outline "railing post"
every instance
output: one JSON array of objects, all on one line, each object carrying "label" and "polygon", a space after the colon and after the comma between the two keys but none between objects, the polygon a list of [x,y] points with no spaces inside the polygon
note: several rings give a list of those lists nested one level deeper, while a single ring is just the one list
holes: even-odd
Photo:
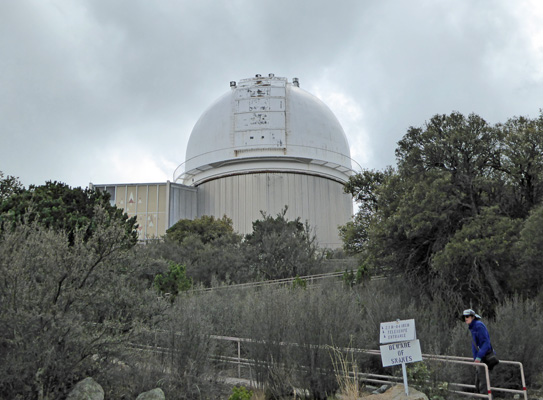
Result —
[{"label": "railing post", "polygon": [[527,400],[528,400],[526,383],[525,380],[524,372],[522,363],[518,363],[520,364],[521,380],[524,393],[524,399]]},{"label": "railing post", "polygon": [[488,367],[486,364],[481,364],[484,366],[486,381],[487,392],[488,398],[490,400],[492,400],[492,393],[490,383],[490,377]]},{"label": "railing post", "polygon": [[237,343],[238,347],[238,378],[241,378],[241,341],[238,337]]}]

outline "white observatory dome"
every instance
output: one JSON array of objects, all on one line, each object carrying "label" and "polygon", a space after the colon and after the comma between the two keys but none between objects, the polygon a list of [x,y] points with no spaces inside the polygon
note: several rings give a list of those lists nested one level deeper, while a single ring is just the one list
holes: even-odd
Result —
[{"label": "white observatory dome", "polygon": [[194,186],[223,176],[260,172],[292,172],[324,177],[342,183],[346,182],[351,172],[351,162],[349,146],[344,132],[337,118],[322,101],[300,88],[296,77],[290,83],[286,79],[269,74],[268,78],[257,75],[253,78],[243,79],[238,84],[230,82],[231,90],[221,97],[205,111],[193,128],[187,147],[185,162],[174,173],[174,181]]},{"label": "white observatory dome", "polygon": [[174,181],[196,187],[197,193],[195,206],[198,216],[209,215],[219,218],[225,215],[232,219],[234,229],[241,234],[251,233],[253,221],[262,218],[262,212],[274,216],[287,207],[286,217],[291,220],[298,218],[312,226],[320,247],[339,248],[342,244],[337,227],[350,221],[352,214],[352,200],[349,194],[344,193],[343,186],[352,172],[349,145],[341,125],[328,107],[314,96],[299,88],[298,80],[289,81],[271,74],[267,77],[259,76],[230,83],[231,90],[220,98],[205,111],[193,128],[186,151],[186,161],[174,173]]}]

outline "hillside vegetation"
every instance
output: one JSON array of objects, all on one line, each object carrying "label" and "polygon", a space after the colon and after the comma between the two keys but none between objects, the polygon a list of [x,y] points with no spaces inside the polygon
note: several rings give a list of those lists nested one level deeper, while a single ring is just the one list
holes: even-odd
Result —
[{"label": "hillside vegetation", "polygon": [[[76,382],[90,375],[103,385],[107,398],[130,398],[155,387],[162,387],[168,399],[219,398],[220,378],[231,367],[217,360],[218,356],[237,356],[235,344],[215,339],[214,334],[253,339],[243,344],[243,357],[262,361],[251,370],[269,398],[289,397],[293,387],[306,389],[311,398],[324,399],[338,391],[333,348],[378,349],[379,322],[414,318],[423,353],[469,356],[471,343],[465,325],[459,318],[461,309],[471,307],[483,315],[499,358],[523,361],[529,389],[539,389],[543,384],[543,295],[540,287],[543,282],[543,113],[538,119],[516,118],[492,127],[476,115],[453,114],[433,117],[423,128],[410,128],[397,148],[398,165],[382,171],[363,170],[345,186],[361,206],[353,222],[341,228],[346,252],[359,260],[358,270],[314,287],[297,281],[286,286],[203,291],[197,289],[321,272],[323,258],[342,254],[317,248],[309,225],[285,219],[285,211],[276,216],[263,215],[250,235],[242,236],[233,231],[231,220],[208,217],[176,223],[161,240],[137,245],[135,221],[110,205],[108,195],[52,182],[25,189],[14,176],[0,176],[0,398],[27,399],[63,399]],[[413,365],[410,373],[414,380],[442,396],[437,381],[472,382],[472,370],[462,371],[429,364],[423,367]],[[350,361],[358,370],[397,374],[393,368],[382,368],[378,357],[359,354]],[[500,366],[493,377],[500,386],[513,387],[519,378]],[[371,281],[374,274],[385,275],[385,280]]]},{"label": "hillside vegetation", "polygon": [[457,310],[468,304],[488,315],[494,313],[494,306],[513,294],[532,297],[539,293],[543,279],[543,203],[543,113],[536,119],[515,117],[502,124],[492,126],[477,115],[464,116],[456,112],[449,115],[436,115],[422,127],[410,127],[396,149],[397,167],[379,171],[365,170],[350,179],[345,191],[352,193],[360,206],[354,222],[341,227],[347,250],[360,257],[362,264],[369,269],[384,269],[408,278],[432,299],[433,292],[445,294]]}]

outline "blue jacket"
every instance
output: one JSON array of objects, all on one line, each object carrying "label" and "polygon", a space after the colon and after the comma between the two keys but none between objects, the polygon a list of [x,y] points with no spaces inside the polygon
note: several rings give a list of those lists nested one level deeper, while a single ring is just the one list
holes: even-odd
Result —
[{"label": "blue jacket", "polygon": [[472,335],[472,351],[474,360],[477,359],[481,360],[484,356],[492,350],[489,334],[487,329],[483,322],[475,318],[469,325],[469,329]]}]

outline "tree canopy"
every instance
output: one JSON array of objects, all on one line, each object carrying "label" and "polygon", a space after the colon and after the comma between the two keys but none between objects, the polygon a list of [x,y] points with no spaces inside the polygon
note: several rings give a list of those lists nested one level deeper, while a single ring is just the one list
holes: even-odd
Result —
[{"label": "tree canopy", "polygon": [[169,259],[179,264],[186,265],[186,274],[197,282],[209,286],[213,280],[223,281],[228,280],[238,281],[242,279],[242,258],[240,251],[242,236],[234,231],[232,220],[225,216],[220,219],[210,216],[203,216],[194,220],[184,219],[179,221],[166,231],[165,243],[158,245],[162,254]]},{"label": "tree canopy", "polygon": [[120,209],[110,204],[110,197],[108,193],[89,189],[73,188],[63,183],[49,181],[39,186],[31,186],[26,190],[15,183],[4,180],[4,186],[13,188],[0,204],[0,229],[4,230],[19,222],[31,223],[35,221],[44,227],[67,232],[71,242],[76,231],[83,229],[85,233],[85,238],[88,239],[96,229],[95,216],[95,206],[102,206],[111,218],[121,222],[125,228],[126,234],[126,245],[136,244],[137,237],[135,217],[130,218]]},{"label": "tree canopy", "polygon": [[253,222],[253,232],[246,235],[244,244],[246,262],[252,274],[267,279],[277,279],[308,274],[311,268],[320,262],[320,259],[315,241],[315,236],[311,234],[310,227],[301,223],[300,218],[290,221],[285,217],[287,206],[275,217],[263,214],[263,219]]},{"label": "tree canopy", "polygon": [[16,177],[12,176],[5,176],[1,170],[0,173],[0,204],[1,204],[13,195],[21,192],[24,188],[21,182]]},{"label": "tree canopy", "polygon": [[234,232],[231,219],[225,217],[218,219],[211,216],[205,216],[192,220],[180,220],[167,231],[165,243],[156,243],[157,250],[164,258],[186,266],[186,275],[198,283],[210,286],[213,280],[242,283],[253,280],[286,278],[306,274],[319,265],[323,255],[317,251],[315,239],[309,226],[305,225],[298,219],[290,221],[286,217],[287,207],[275,217],[263,214],[262,218],[253,222],[253,232],[244,236]]},{"label": "tree canopy", "polygon": [[518,288],[512,282],[520,275],[521,259],[516,251],[529,245],[527,236],[520,233],[535,228],[527,222],[537,217],[543,194],[543,113],[536,119],[515,116],[503,124],[491,125],[475,114],[467,116],[454,112],[449,115],[435,115],[422,127],[410,127],[398,145],[396,152],[397,166],[383,171],[365,170],[351,178],[344,190],[351,193],[360,206],[354,222],[343,227],[342,232],[346,250],[359,254],[365,263],[375,268],[383,268],[415,280],[429,292],[434,289],[447,293],[459,302],[468,302],[490,308],[492,304]]},{"label": "tree canopy", "polygon": [[201,217],[193,220],[185,219],[181,219],[167,230],[166,239],[174,241],[181,242],[191,235],[197,235],[202,244],[206,244],[222,237],[230,235],[234,233],[232,220],[225,216],[221,219],[217,219],[213,216],[205,215]]}]

